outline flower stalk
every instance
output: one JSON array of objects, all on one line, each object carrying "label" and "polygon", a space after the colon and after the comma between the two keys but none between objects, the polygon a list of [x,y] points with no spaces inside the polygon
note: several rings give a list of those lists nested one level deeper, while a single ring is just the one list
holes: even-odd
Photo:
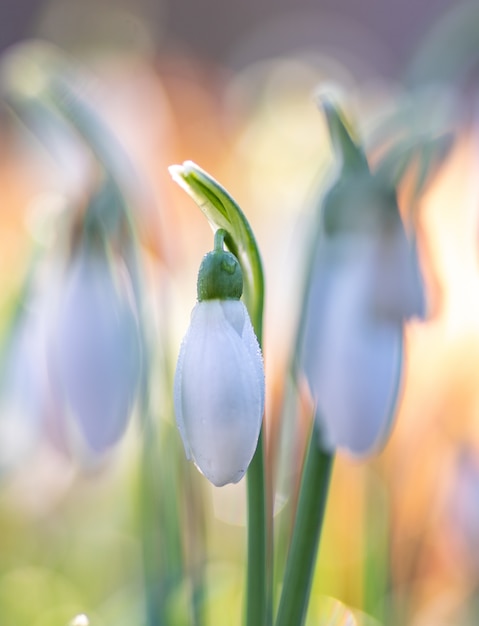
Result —
[{"label": "flower stalk", "polygon": [[275,626],[301,626],[305,620],[318,549],[324,518],[334,457],[333,453],[325,452],[321,447],[318,421],[315,416],[305,459],[302,475],[299,497],[290,547],[287,559],[282,591]]}]

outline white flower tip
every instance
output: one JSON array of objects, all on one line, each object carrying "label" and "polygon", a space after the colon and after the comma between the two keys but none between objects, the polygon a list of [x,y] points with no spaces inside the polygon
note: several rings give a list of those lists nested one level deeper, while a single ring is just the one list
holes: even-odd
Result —
[{"label": "white flower tip", "polygon": [[173,180],[185,191],[190,195],[192,195],[192,190],[190,185],[187,180],[188,176],[195,172],[202,171],[198,166],[191,161],[185,161],[182,165],[175,164],[168,167],[168,170]]},{"label": "white flower tip", "polygon": [[[239,482],[244,476],[247,471],[244,469],[237,472],[232,476],[224,477],[226,476],[208,476],[204,474],[209,481],[216,487],[222,487],[228,484],[235,484]],[[198,469],[203,473],[199,467]]]},{"label": "white flower tip", "polygon": [[168,170],[171,176],[174,181],[181,185],[183,181],[184,170],[184,166],[179,164],[169,165]]},{"label": "white flower tip", "polygon": [[202,171],[200,167],[195,163],[191,160],[186,160],[188,161],[184,161],[182,167],[183,167],[186,174],[190,173],[196,170],[196,171],[200,170]]},{"label": "white flower tip", "polygon": [[187,173],[183,165],[170,165],[168,170],[174,182],[176,182],[179,186],[181,188],[189,195],[191,195],[191,189],[190,185],[186,182]]},{"label": "white flower tip", "polygon": [[200,167],[190,160],[186,160],[181,164],[174,164],[169,166],[168,170],[173,179],[176,180],[178,177],[182,179],[187,175],[195,171],[202,171]]},{"label": "white flower tip", "polygon": [[337,82],[328,82],[326,83],[322,83],[320,87],[316,88],[313,92],[312,96],[315,103],[320,109],[324,109],[331,108],[336,103],[344,101],[344,91]]}]

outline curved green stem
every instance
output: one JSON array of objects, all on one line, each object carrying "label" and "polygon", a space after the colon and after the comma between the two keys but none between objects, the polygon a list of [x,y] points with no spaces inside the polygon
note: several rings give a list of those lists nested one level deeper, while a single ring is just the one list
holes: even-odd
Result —
[{"label": "curved green stem", "polygon": [[261,432],[255,454],[247,472],[248,532],[247,567],[246,611],[245,622],[247,626],[267,625],[271,611],[268,607],[267,564],[267,557],[266,517],[267,513],[265,492],[263,436]]},{"label": "curved green stem", "polygon": [[[262,329],[264,294],[264,279],[260,255],[251,227],[237,203],[219,183],[193,162],[188,161],[180,165],[170,166],[169,170],[173,178],[196,202],[218,235],[237,258],[242,268],[244,284],[244,298],[260,347],[262,344]],[[266,499],[264,448],[263,435],[261,431],[255,454],[247,472],[248,532],[248,555],[246,601],[245,617],[247,626],[268,626],[272,619],[272,567],[271,532],[272,524],[267,523],[269,512]]]},{"label": "curved green stem", "polygon": [[333,462],[333,455],[322,450],[315,420],[312,431],[303,469],[298,504],[291,543],[288,555],[283,585],[277,617],[275,622],[276,626],[301,626],[305,620],[316,559],[323,522]]},{"label": "curved green stem", "polygon": [[[268,510],[266,494],[264,439],[262,426],[255,453],[247,472],[247,526],[248,530],[246,607],[245,622],[246,626],[255,626],[260,625],[269,626],[272,622],[272,549],[268,549],[272,536],[268,536]],[[255,329],[260,346],[262,347],[263,292],[259,304],[252,319],[252,323]]]}]

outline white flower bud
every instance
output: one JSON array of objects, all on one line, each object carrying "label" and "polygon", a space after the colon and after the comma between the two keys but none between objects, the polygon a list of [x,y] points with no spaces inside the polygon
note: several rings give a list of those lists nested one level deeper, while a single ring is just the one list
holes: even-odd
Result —
[{"label": "white flower bud", "polygon": [[114,272],[103,252],[85,249],[78,253],[67,273],[66,280],[61,292],[53,325],[50,349],[50,364],[52,368],[52,381],[57,397],[78,425],[87,443],[93,451],[100,452],[115,443],[125,430],[135,398],[140,375],[140,343],[137,319],[132,300],[129,279],[125,272]]},{"label": "white flower bud", "polygon": [[324,443],[329,450],[342,446],[357,456],[369,453],[383,444],[389,431],[398,395],[402,361],[402,335],[404,319],[413,314],[421,314],[424,302],[416,258],[402,230],[383,239],[378,233],[343,234],[324,238],[319,242],[309,290],[302,348],[302,364],[317,406]]},{"label": "white flower bud", "polygon": [[212,299],[198,302],[192,313],[190,326],[181,346],[175,377],[174,396],[176,419],[188,459],[193,460],[200,471],[216,486],[238,482],[244,475],[255,452],[260,431],[264,409],[265,387],[262,355],[246,309],[242,301]]}]

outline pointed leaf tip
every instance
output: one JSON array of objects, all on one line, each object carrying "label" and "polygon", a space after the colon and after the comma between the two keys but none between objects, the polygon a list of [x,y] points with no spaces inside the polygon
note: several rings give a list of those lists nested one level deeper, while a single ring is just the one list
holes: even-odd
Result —
[{"label": "pointed leaf tip", "polygon": [[324,112],[328,126],[331,139],[335,153],[341,159],[343,168],[347,169],[363,171],[369,171],[367,160],[363,151],[353,138],[342,113],[337,105],[333,103],[329,97],[323,94],[319,94],[316,98],[317,105]]},{"label": "pointed leaf tip", "polygon": [[176,164],[168,167],[168,171],[173,181],[175,182],[182,188],[186,191],[188,191],[188,186],[185,179],[186,178],[185,169],[183,165]]},{"label": "pointed leaf tip", "polygon": [[177,176],[181,176],[181,174],[183,170],[183,165],[173,164],[168,167],[168,171],[174,180]]},{"label": "pointed leaf tip", "polygon": [[261,341],[262,314],[264,293],[264,280],[261,259],[254,235],[248,221],[237,203],[226,190],[208,173],[192,161],[186,161],[181,165],[173,165],[168,168],[172,177],[196,203],[208,220],[215,232],[220,227],[226,231],[225,242],[229,249],[239,260],[243,272],[244,286],[244,299],[252,319],[256,334]]}]

